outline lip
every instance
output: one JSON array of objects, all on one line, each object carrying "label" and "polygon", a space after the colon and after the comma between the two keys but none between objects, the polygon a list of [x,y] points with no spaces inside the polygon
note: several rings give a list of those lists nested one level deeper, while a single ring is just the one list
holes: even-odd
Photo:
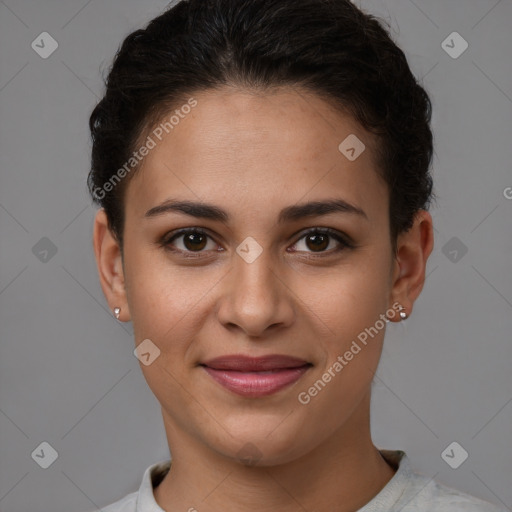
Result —
[{"label": "lip", "polygon": [[313,364],[301,359],[284,355],[270,355],[257,358],[240,355],[229,355],[212,359],[201,364],[205,371],[215,380],[225,388],[239,395],[250,397],[268,396],[292,384],[302,377]]},{"label": "lip", "polygon": [[253,357],[235,354],[222,356],[206,361],[202,364],[210,368],[218,370],[234,370],[242,372],[249,372],[266,371],[278,369],[296,368],[310,363],[302,359],[285,355],[275,354],[257,357]]}]

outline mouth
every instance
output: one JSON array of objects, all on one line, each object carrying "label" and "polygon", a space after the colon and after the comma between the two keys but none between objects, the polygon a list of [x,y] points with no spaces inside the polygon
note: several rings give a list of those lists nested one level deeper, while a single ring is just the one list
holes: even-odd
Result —
[{"label": "mouth", "polygon": [[291,385],[300,379],[313,365],[305,360],[283,355],[270,355],[256,358],[238,355],[219,357],[200,364],[209,376],[225,388],[236,394],[247,397],[259,397],[271,395]]}]

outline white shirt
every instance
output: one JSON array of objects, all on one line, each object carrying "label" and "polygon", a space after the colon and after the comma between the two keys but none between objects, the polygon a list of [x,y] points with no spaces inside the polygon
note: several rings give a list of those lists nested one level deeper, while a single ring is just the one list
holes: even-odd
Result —
[{"label": "white shirt", "polygon": [[[382,455],[393,467],[398,468],[393,477],[379,493],[356,512],[509,512],[505,507],[497,506],[468,494],[440,484],[428,477],[417,473],[413,471],[409,459],[403,450],[379,450]],[[120,500],[102,509],[102,512],[166,512],[156,503],[153,492],[153,486],[157,486],[169,471],[171,460],[157,462],[145,470],[139,490],[129,494]]]}]

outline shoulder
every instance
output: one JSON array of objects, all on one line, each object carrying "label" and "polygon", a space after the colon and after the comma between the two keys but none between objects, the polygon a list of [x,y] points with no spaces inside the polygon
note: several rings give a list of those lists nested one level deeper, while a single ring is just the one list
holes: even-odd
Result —
[{"label": "shoulder", "polygon": [[381,450],[382,455],[397,471],[392,479],[376,498],[371,506],[362,511],[367,512],[376,512],[382,510],[392,512],[511,512],[504,506],[499,506],[464,492],[443,484],[421,473],[414,470],[410,461],[405,452],[401,450]]},{"label": "shoulder", "polygon": [[101,512],[137,512],[138,510],[149,511],[159,511],[161,510],[154,498],[153,490],[162,480],[170,469],[171,460],[164,460],[155,463],[146,468],[138,491],[126,495],[121,499],[101,509]]},{"label": "shoulder", "polygon": [[486,501],[459,490],[449,487],[429,478],[422,476],[416,480],[416,493],[404,507],[402,512],[417,512],[421,510],[435,510],[438,512],[509,512],[506,508]]}]

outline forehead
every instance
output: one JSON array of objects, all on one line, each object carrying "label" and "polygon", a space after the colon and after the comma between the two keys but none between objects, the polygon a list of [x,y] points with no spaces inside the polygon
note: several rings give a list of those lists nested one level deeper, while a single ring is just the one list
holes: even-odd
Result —
[{"label": "forehead", "polygon": [[[144,158],[140,169],[130,181],[127,192],[127,207],[140,216],[149,208],[171,196],[222,202],[226,209],[232,208],[235,213],[261,210],[262,204],[284,206],[301,201],[321,199],[335,195],[377,211],[386,206],[387,197],[385,185],[376,172],[375,157],[375,139],[358,124],[350,115],[342,113],[317,96],[297,88],[282,88],[264,92],[225,88],[204,91],[191,95],[197,104],[192,108],[184,108],[179,116],[173,115],[180,107],[163,116],[161,122],[149,133],[155,145]],[[357,159],[347,158],[355,153],[345,151],[355,147]]]}]

